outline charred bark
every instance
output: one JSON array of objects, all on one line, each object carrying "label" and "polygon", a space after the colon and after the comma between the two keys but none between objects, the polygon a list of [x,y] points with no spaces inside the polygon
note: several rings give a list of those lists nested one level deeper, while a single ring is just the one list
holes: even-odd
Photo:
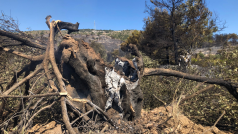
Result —
[{"label": "charred bark", "polygon": [[144,76],[159,75],[168,76],[172,76],[185,79],[201,82],[207,83],[210,84],[216,84],[222,86],[224,86],[229,92],[231,94],[238,100],[238,94],[236,90],[237,86],[232,83],[229,82],[221,79],[209,78],[195,75],[184,73],[177,71],[168,69],[158,68],[145,68],[144,72]]}]

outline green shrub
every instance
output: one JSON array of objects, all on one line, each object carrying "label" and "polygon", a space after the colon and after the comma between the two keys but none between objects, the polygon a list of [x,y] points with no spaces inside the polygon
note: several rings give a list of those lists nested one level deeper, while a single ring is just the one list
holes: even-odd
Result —
[{"label": "green shrub", "polygon": [[198,53],[199,57],[203,59],[205,57],[203,53],[200,52]]}]

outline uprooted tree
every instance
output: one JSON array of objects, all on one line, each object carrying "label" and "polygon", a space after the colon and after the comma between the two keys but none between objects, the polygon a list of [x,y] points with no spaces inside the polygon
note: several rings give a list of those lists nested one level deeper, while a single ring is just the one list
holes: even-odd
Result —
[{"label": "uprooted tree", "polygon": [[[50,29],[50,33],[48,41],[44,45],[34,42],[27,37],[7,30],[0,30],[0,36],[4,36],[20,42],[13,46],[23,46],[23,45],[38,49],[45,50],[44,54],[40,55],[28,55],[5,47],[1,47],[1,50],[11,53],[30,60],[31,62],[13,76],[12,80],[8,84],[7,88],[3,90],[0,97],[1,101],[0,114],[6,118],[3,122],[0,127],[5,128],[9,125],[10,119],[15,118],[8,112],[4,112],[5,102],[9,98],[21,98],[24,100],[20,104],[25,106],[22,110],[20,107],[18,111],[21,115],[21,119],[13,126],[19,128],[15,131],[21,132],[23,128],[27,130],[32,122],[34,117],[40,112],[50,107],[59,101],[61,105],[62,117],[64,123],[70,134],[75,132],[71,125],[81,118],[94,118],[86,115],[92,111],[96,111],[100,118],[97,119],[105,120],[114,126],[113,122],[107,114],[106,109],[112,107],[121,114],[123,119],[128,120],[133,120],[141,116],[140,115],[143,103],[143,94],[140,88],[140,81],[143,76],[157,75],[172,76],[211,84],[215,84],[223,86],[238,100],[238,95],[236,90],[237,84],[219,79],[213,79],[189,74],[167,69],[157,68],[144,68],[142,56],[135,45],[131,44],[124,47],[124,51],[127,51],[136,57],[132,61],[122,57],[117,58],[115,67],[105,64],[100,55],[96,54],[94,50],[87,43],[82,40],[75,40],[69,35],[70,33],[78,30],[79,23],[74,24],[57,20],[58,21],[50,21],[51,16],[46,16],[46,23]],[[46,75],[42,76],[47,78],[48,88],[47,93],[41,93],[46,86],[39,89],[35,89],[28,84],[23,95],[17,95],[11,94],[20,86],[30,81],[33,77],[42,72]],[[56,34],[60,32],[61,29],[68,29],[68,34],[64,36],[62,41],[56,51],[55,48],[54,39]],[[35,109],[43,99],[45,97],[51,97],[56,95],[58,99],[52,99],[51,103],[38,110]],[[24,78],[18,81],[16,80],[24,71],[25,74]],[[69,111],[73,111],[78,116],[69,117]],[[29,89],[33,89],[30,93]]]}]

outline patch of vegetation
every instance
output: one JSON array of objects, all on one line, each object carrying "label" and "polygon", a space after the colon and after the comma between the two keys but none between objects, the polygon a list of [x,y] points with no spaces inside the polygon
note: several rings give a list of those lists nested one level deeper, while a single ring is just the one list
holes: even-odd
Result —
[{"label": "patch of vegetation", "polygon": [[123,41],[125,41],[129,36],[130,34],[131,36],[131,31],[127,30],[124,30],[120,31],[116,31],[105,34],[107,35],[114,39],[119,39]]},{"label": "patch of vegetation", "polygon": [[100,43],[93,42],[91,43],[90,44],[90,45],[94,50],[97,54],[99,53],[101,57],[105,62],[107,58],[107,53],[105,47]]},{"label": "patch of vegetation", "polygon": [[[218,86],[214,86],[214,87],[188,100],[183,102],[179,107],[183,112],[189,118],[196,123],[199,124],[210,126],[214,124],[223,111],[227,112],[218,123],[217,127],[224,130],[233,131],[238,129],[238,103],[236,99],[228,92],[226,88]],[[189,80],[181,79],[174,77],[152,76],[143,78],[140,85],[142,90],[144,94],[144,109],[152,109],[157,107],[162,106],[166,103],[168,105],[176,98],[177,102],[181,96],[187,96],[207,87],[209,85]],[[197,57],[193,57],[192,60],[193,64],[196,64],[203,67],[208,68],[207,72],[212,71],[209,68],[216,66],[217,70],[218,71],[214,71],[214,77],[226,79],[236,83],[238,82],[237,61],[238,48],[234,49],[233,47],[233,51],[222,50],[221,55],[212,55],[205,57],[200,55],[199,53]],[[148,60],[144,60],[145,66],[150,67],[155,67],[157,66],[149,63],[155,63],[150,59]],[[190,69],[189,73],[197,72],[196,69]],[[156,99],[159,98],[160,100]]]}]

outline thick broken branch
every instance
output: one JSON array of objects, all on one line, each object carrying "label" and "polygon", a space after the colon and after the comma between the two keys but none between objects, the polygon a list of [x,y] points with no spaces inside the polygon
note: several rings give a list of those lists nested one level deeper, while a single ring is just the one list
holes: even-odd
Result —
[{"label": "thick broken branch", "polygon": [[22,37],[13,33],[6,31],[0,30],[0,35],[5,36],[6,36],[15,40],[19,41],[28,46],[34,47],[35,48],[39,48],[45,50],[46,48],[46,46],[43,46],[37,43],[30,41],[28,38]]},{"label": "thick broken branch", "polygon": [[[61,73],[60,72],[58,68],[55,60],[54,49],[54,26],[55,22],[54,21],[50,23],[50,41],[49,58],[51,63],[55,74],[58,82],[59,82],[60,90],[60,92],[66,92],[66,89],[65,84],[62,79],[63,78]],[[63,95],[61,98],[61,104],[63,120],[65,124],[67,129],[68,129],[71,134],[75,134],[75,132],[72,127],[70,123],[69,118],[67,114],[66,100],[64,99],[66,99]]]},{"label": "thick broken branch", "polygon": [[145,67],[143,76],[161,75],[164,76],[172,76],[186,79],[190,80],[199,81],[197,82],[202,82],[210,84],[215,84],[226,87],[229,92],[238,100],[238,94],[236,90],[237,87],[232,85],[230,82],[225,81],[221,79],[211,78],[204,77],[191,74],[184,73],[177,71],[168,69],[158,68],[146,68]]},{"label": "thick broken branch", "polygon": [[55,57],[54,52],[55,54],[54,47],[54,24],[55,22],[54,21],[50,23],[50,45],[49,54],[49,58],[53,68],[55,74],[58,82],[59,82],[60,88],[61,91],[59,92],[66,92],[65,82],[64,84],[63,79],[61,72],[60,74],[60,72],[56,63]]},{"label": "thick broken branch", "polygon": [[[48,64],[49,66],[49,51],[50,47],[48,43],[45,54],[47,56],[44,57],[43,64],[44,70],[48,81],[50,86],[50,91],[53,91],[53,89],[56,93],[58,91],[57,87],[56,87],[52,77],[51,78],[50,72],[48,66],[49,68]],[[49,44],[49,41],[48,42]]]},{"label": "thick broken branch", "polygon": [[12,95],[0,96],[0,98],[37,98],[41,97],[54,96],[60,96],[60,93],[49,93],[45,94],[41,94],[31,95],[26,96]]},{"label": "thick broken branch", "polygon": [[[68,30],[68,34],[70,34],[71,32],[80,31],[78,30],[79,24],[77,21],[76,24],[68,23],[70,22],[65,22],[58,20],[57,21],[56,19],[54,28],[54,32],[55,36],[61,29],[66,29]],[[46,23],[49,28],[50,28],[50,20],[52,17],[53,16],[49,15],[44,19],[46,19]]]},{"label": "thick broken branch", "polygon": [[58,27],[56,26],[54,30],[55,30],[55,34],[56,34],[60,31],[59,30],[63,29],[67,29],[68,30],[68,34],[70,34],[72,32],[80,31],[78,29],[79,25],[78,21],[76,24],[74,24],[67,22],[58,21],[56,25],[58,25]]},{"label": "thick broken branch", "polygon": [[15,84],[9,89],[2,94],[2,96],[6,96],[7,95],[13,91],[19,86],[26,82],[28,80],[33,77],[43,69],[42,65],[40,65],[36,70],[23,79],[19,82]]},{"label": "thick broken branch", "polygon": [[44,55],[35,56],[27,55],[23,53],[17,51],[7,48],[0,47],[0,51],[1,49],[7,52],[12,53],[21,57],[28,59],[32,61],[40,61],[44,59]]}]

